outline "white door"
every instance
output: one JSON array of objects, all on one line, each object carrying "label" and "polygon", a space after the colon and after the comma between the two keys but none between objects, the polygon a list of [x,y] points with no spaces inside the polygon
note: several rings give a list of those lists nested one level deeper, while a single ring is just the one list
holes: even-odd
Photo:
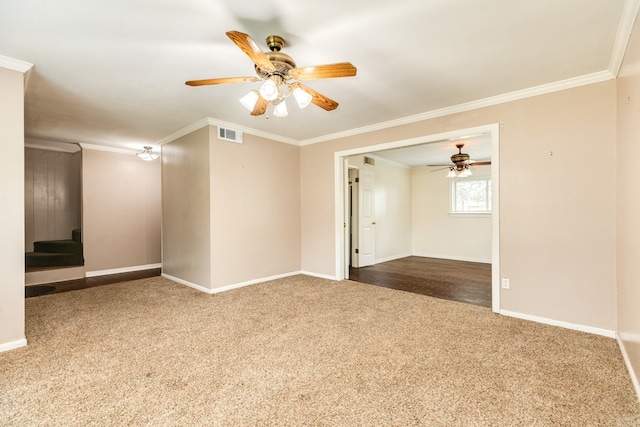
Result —
[{"label": "white door", "polygon": [[360,169],[358,172],[358,235],[356,252],[357,263],[356,267],[363,267],[375,264],[375,214],[374,193],[375,175],[373,171]]}]

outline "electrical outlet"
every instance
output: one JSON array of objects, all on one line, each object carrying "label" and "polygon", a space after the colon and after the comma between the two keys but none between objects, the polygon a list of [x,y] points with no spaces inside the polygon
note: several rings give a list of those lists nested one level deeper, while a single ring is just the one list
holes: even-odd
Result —
[{"label": "electrical outlet", "polygon": [[510,281],[508,277],[502,277],[501,281],[501,285],[503,289],[510,289]]}]

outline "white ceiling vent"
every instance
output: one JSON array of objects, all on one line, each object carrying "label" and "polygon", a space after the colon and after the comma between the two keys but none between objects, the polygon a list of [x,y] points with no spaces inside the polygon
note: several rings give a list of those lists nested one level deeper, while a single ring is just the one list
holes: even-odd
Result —
[{"label": "white ceiling vent", "polygon": [[224,140],[239,143],[243,142],[242,132],[235,130],[218,126],[218,138]]}]

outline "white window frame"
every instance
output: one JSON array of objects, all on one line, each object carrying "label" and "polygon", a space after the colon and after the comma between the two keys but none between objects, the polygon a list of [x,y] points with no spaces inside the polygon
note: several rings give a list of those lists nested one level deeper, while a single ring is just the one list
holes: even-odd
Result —
[{"label": "white window frame", "polygon": [[[449,180],[449,215],[453,216],[470,217],[474,216],[483,217],[491,216],[493,207],[493,205],[489,211],[458,211],[454,210],[454,206],[456,199],[456,183],[460,182],[477,181],[483,181],[491,183],[491,176],[487,175],[474,175],[464,178],[453,178]],[[493,200],[489,197],[486,199],[492,204]]]}]

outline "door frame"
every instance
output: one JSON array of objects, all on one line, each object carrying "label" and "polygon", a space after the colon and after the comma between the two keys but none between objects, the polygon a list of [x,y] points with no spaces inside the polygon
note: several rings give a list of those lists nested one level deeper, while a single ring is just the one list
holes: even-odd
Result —
[{"label": "door frame", "polygon": [[348,263],[344,264],[349,251],[348,230],[348,207],[345,202],[348,191],[348,181],[344,179],[348,166],[347,157],[384,150],[407,147],[437,142],[450,139],[454,139],[473,134],[482,133],[488,134],[491,140],[492,164],[491,172],[492,186],[492,311],[496,313],[500,311],[500,226],[499,135],[500,123],[492,124],[446,132],[351,149],[334,152],[334,184],[335,206],[335,270],[337,279],[342,280],[349,277]]}]

